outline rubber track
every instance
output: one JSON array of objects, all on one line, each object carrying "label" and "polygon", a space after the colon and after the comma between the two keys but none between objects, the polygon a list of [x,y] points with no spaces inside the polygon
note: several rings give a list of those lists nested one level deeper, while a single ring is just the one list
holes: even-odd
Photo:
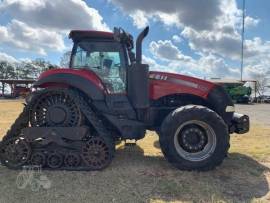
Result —
[{"label": "rubber track", "polygon": [[95,129],[97,131],[98,135],[103,137],[107,137],[110,133],[105,127],[102,121],[102,120],[99,119],[96,114],[91,108],[90,106],[80,94],[73,90],[72,91],[72,97],[73,97],[75,102],[80,108],[85,116]]},{"label": "rubber track", "polygon": [[98,135],[99,136],[103,138],[106,142],[106,143],[110,145],[109,147],[113,153],[112,156],[113,159],[115,150],[115,145],[113,137],[110,132],[109,132],[105,126],[102,121],[97,115],[91,108],[91,106],[84,100],[82,95],[78,94],[80,93],[72,89],[72,95],[74,99],[74,100],[80,108],[88,120],[92,125],[96,131]]},{"label": "rubber track", "polygon": [[[83,113],[95,129],[99,135],[103,137],[107,137],[109,133],[109,132],[105,127],[102,122],[96,115],[94,112],[80,94],[73,90],[72,91],[64,89],[59,89],[57,90],[64,91],[68,94],[72,93],[71,97],[72,97],[83,112]],[[10,129],[7,133],[3,138],[3,141],[20,135],[21,130],[26,127],[28,127],[29,119],[29,113],[31,110],[30,106],[31,107],[34,102],[35,98],[33,98],[31,103],[27,104],[25,104],[23,111],[18,117],[12,125]],[[43,90],[39,92],[33,97],[36,97],[41,94],[42,94],[49,90]]]},{"label": "rubber track", "polygon": [[[96,114],[89,105],[81,94],[75,90],[67,89],[54,89],[54,91],[60,91],[64,92],[72,98],[74,99],[74,101],[79,107],[89,122],[94,128],[99,136],[103,138],[109,145],[108,147],[110,148],[113,153],[111,158],[115,157],[114,156],[115,147],[113,138],[112,138],[111,134],[106,128],[102,121]],[[30,103],[25,105],[23,111],[15,121],[8,132],[7,133],[3,138],[3,142],[11,138],[15,137],[20,136],[21,130],[24,128],[29,126],[30,114],[31,110],[31,106],[35,103],[35,99],[40,95],[48,92],[51,90],[46,89],[33,93],[33,98],[32,98]],[[71,168],[62,167],[57,169],[58,170],[91,170],[91,169],[87,167],[83,167]],[[55,169],[51,169],[47,168],[47,169],[51,170]],[[1,143],[0,141],[0,145],[1,147]]]}]

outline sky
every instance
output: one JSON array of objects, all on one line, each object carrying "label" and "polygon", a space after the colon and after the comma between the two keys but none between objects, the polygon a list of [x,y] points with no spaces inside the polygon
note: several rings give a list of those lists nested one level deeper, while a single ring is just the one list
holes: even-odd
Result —
[{"label": "sky", "polygon": [[[55,64],[59,64],[62,54],[72,49],[72,43],[68,36],[69,31],[73,29],[112,31],[114,27],[121,27],[136,37],[145,26],[150,25],[150,32],[143,45],[143,61],[149,64],[151,69],[185,74],[201,78],[211,78],[215,77],[240,79],[242,0],[172,0],[168,1],[160,0],[138,0],[134,1],[122,0],[89,0],[85,1],[75,0],[0,0],[0,58],[13,61],[43,58]],[[244,79],[252,79],[259,74],[270,75],[270,0],[246,0],[246,16],[245,20],[246,28],[245,36],[244,73]]]}]

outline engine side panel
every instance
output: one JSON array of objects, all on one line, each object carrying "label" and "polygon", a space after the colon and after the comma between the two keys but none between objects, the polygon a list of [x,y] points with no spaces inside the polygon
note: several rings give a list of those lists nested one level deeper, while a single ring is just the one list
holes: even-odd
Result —
[{"label": "engine side panel", "polygon": [[149,76],[150,78],[150,99],[155,100],[168,95],[179,94],[190,94],[198,96],[203,98],[206,99],[208,95],[211,90],[215,85],[216,84],[203,80],[187,76],[177,74],[151,71]]}]

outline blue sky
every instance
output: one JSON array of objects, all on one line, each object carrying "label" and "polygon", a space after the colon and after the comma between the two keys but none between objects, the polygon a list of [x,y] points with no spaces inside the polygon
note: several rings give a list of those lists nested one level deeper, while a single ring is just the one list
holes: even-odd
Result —
[{"label": "blue sky", "polygon": [[[240,78],[241,24],[241,18],[242,0],[206,0],[202,1],[192,0],[173,0],[169,1],[159,0],[151,0],[147,1],[141,0],[134,1],[120,0],[89,0],[85,1],[77,0],[0,0],[0,58],[7,58],[11,60],[20,60],[40,58],[45,58],[53,63],[58,64],[63,53],[71,49],[71,42],[67,37],[69,30],[78,29],[112,30],[114,26],[119,26],[136,36],[144,26],[150,25],[150,32],[144,44],[144,61],[150,64],[151,69],[181,73],[203,78],[217,77]],[[244,79],[251,79],[270,71],[269,65],[270,61],[270,27],[269,23],[270,15],[270,0],[264,0],[257,1],[251,0],[246,0],[246,33]]]}]

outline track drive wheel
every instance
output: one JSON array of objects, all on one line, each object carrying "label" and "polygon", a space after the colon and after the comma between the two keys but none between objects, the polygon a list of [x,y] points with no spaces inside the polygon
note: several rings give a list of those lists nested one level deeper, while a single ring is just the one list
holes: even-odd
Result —
[{"label": "track drive wheel", "polygon": [[83,120],[81,111],[74,100],[71,93],[67,90],[63,89],[57,89],[55,90],[48,90],[43,92],[40,96],[36,98],[34,104],[31,108],[30,115],[30,122],[32,126],[37,127],[72,127],[81,125]]}]

